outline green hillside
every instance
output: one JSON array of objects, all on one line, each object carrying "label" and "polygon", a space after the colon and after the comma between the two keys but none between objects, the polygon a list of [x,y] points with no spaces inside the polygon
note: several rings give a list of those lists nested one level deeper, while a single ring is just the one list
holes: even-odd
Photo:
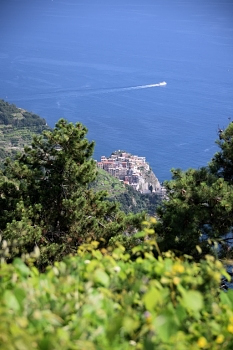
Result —
[{"label": "green hillside", "polygon": [[161,201],[161,197],[157,194],[154,193],[150,194],[142,194],[129,185],[125,185],[119,180],[111,175],[103,169],[98,168],[98,171],[96,179],[90,186],[97,191],[103,190],[108,192],[107,200],[119,202],[121,208],[126,214],[131,212],[136,213],[143,211],[154,217],[156,208]]},{"label": "green hillside", "polygon": [[45,130],[49,129],[45,120],[41,118],[37,115],[29,112],[21,108],[17,108],[14,104],[10,104],[1,99],[0,100],[0,163],[7,157],[11,157],[15,154],[25,146],[31,144],[32,139],[34,134],[38,134]]},{"label": "green hillside", "polygon": [[126,187],[116,178],[110,175],[109,173],[102,169],[98,168],[97,178],[91,186],[95,189],[107,191],[109,195],[110,198],[118,196],[121,194],[126,192]]}]

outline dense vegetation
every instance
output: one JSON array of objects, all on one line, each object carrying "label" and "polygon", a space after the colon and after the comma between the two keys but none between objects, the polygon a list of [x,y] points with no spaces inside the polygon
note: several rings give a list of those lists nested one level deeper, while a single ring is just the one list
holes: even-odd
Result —
[{"label": "dense vegetation", "polygon": [[144,215],[140,214],[127,216],[118,209],[118,205],[105,200],[107,195],[104,191],[95,192],[87,186],[95,179],[97,171],[95,161],[91,158],[94,147],[94,142],[89,142],[86,138],[87,129],[80,123],[74,125],[61,119],[56,125],[53,131],[46,131],[40,136],[35,137],[31,147],[25,147],[24,152],[18,154],[14,160],[7,159],[0,180],[0,228],[5,239],[16,243],[11,245],[9,256],[11,258],[20,254],[32,251],[35,245],[41,250],[39,265],[43,266],[70,253],[76,252],[78,246],[89,239],[101,241],[101,246],[107,246],[110,239],[122,233],[129,234],[139,228]]},{"label": "dense vegetation", "polygon": [[[73,124],[61,119],[52,130],[46,130],[14,157],[6,159],[0,175],[0,298],[1,302],[0,313],[0,349],[11,350],[37,349],[124,350],[137,349],[184,350],[208,349],[213,350],[224,349],[231,350],[233,346],[233,291],[220,291],[221,276],[231,279],[216,256],[220,247],[222,256],[230,255],[233,218],[233,123],[220,132],[218,143],[220,150],[206,167],[184,171],[173,169],[173,179],[166,183],[167,195],[157,212],[157,218],[146,219],[144,214],[124,214],[116,202],[105,200],[110,195],[104,191],[93,190],[93,184],[97,175],[96,164],[92,157],[94,146],[86,137],[87,129],[81,123]],[[110,187],[118,192],[116,196],[124,196],[127,207],[132,206],[117,183]]]},{"label": "dense vegetation", "polygon": [[28,266],[19,259],[10,265],[2,264],[1,271],[0,298],[1,302],[0,317],[0,346],[2,350],[44,349],[68,350],[72,349],[83,350],[129,350],[134,349],[157,350],[197,350],[202,349],[217,350],[233,348],[233,290],[226,293],[218,289],[221,274],[226,274],[221,263],[210,256],[196,263],[189,259],[178,259],[170,252],[156,259],[151,251],[155,248],[155,243],[151,240],[133,249],[134,259],[120,246],[113,251],[104,249],[96,250],[96,242],[79,248],[78,254],[50,267],[42,274],[34,267]]},{"label": "dense vegetation", "polygon": [[232,256],[233,232],[233,185],[232,181],[233,177],[233,123],[230,123],[228,127],[219,133],[219,140],[216,141],[221,150],[215,154],[208,166],[197,169],[190,169],[184,172],[179,169],[172,169],[173,179],[165,183],[168,200],[164,202],[158,211],[158,215],[160,219],[156,225],[156,231],[159,235],[161,240],[161,246],[163,250],[171,249],[182,254],[186,253],[195,255],[196,249],[196,245],[200,245],[204,253],[212,251],[217,244],[223,255]]},{"label": "dense vegetation", "polygon": [[144,211],[150,216],[154,216],[156,212],[156,209],[161,202],[162,198],[160,194],[155,193],[147,194],[143,194],[136,190],[130,185],[123,185],[118,179],[113,177],[109,173],[102,169],[98,169],[97,175],[95,181],[89,185],[96,191],[105,190],[108,194],[106,199],[112,202],[118,202],[121,210],[127,214],[132,213],[138,213]]},{"label": "dense vegetation", "polygon": [[8,156],[12,157],[14,155],[26,145],[31,144],[34,134],[40,134],[44,130],[48,129],[48,127],[45,120],[34,114],[30,113],[23,109],[19,108],[0,99],[0,162]]}]

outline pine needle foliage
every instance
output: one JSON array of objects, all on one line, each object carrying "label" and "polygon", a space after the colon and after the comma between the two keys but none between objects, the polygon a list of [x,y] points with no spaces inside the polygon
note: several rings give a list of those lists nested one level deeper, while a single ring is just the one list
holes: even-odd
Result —
[{"label": "pine needle foliage", "polygon": [[0,215],[0,228],[5,239],[11,241],[18,240],[19,244],[17,249],[12,251],[10,256],[24,252],[30,252],[35,245],[41,248],[41,265],[52,263],[54,259],[61,259],[64,255],[76,252],[79,245],[88,240],[100,240],[103,246],[107,245],[112,236],[135,231],[142,220],[142,215],[126,216],[118,209],[118,205],[105,200],[107,193],[103,191],[95,192],[88,188],[88,184],[95,179],[97,170],[95,162],[92,158],[94,147],[94,142],[89,142],[86,137],[87,128],[80,123],[73,124],[61,119],[52,131],[46,131],[40,136],[35,137],[30,147],[25,147],[23,152],[17,155],[15,160],[7,159],[0,181],[1,204]]}]

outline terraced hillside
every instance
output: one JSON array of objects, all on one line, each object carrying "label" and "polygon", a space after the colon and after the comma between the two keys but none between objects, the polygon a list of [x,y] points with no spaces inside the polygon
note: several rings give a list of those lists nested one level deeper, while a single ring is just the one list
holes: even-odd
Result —
[{"label": "terraced hillside", "polygon": [[44,130],[49,129],[45,120],[41,118],[37,115],[29,112],[21,108],[16,107],[14,104],[10,104],[1,99],[0,100],[0,162],[3,162],[6,157],[12,157],[14,154],[23,149],[23,147],[30,144],[32,140],[34,134],[40,134]]}]

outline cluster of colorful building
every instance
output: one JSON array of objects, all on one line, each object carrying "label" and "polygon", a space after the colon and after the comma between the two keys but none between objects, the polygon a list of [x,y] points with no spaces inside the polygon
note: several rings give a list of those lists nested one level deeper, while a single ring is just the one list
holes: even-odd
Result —
[{"label": "cluster of colorful building", "polygon": [[108,158],[104,156],[101,157],[101,161],[97,162],[97,166],[103,169],[113,176],[117,178],[125,184],[131,185],[133,187],[137,190],[144,193],[155,192],[161,191],[161,186],[157,178],[153,175],[153,181],[148,181],[148,176],[145,176],[152,172],[147,162],[145,157],[140,157],[136,155],[132,155],[129,153],[121,151],[116,151]]}]

